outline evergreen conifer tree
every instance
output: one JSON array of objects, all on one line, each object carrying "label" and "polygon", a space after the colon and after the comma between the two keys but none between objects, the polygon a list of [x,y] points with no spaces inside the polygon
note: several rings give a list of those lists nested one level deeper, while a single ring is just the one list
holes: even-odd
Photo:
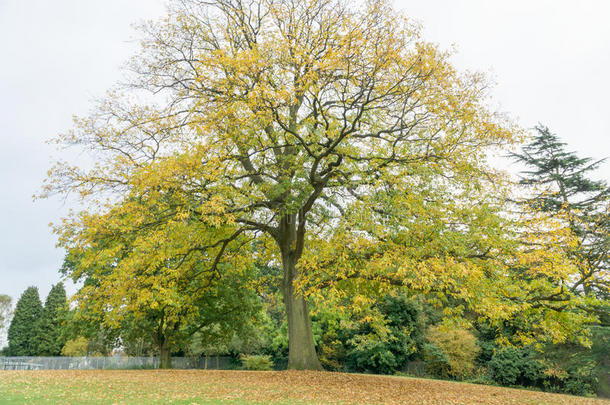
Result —
[{"label": "evergreen conifer tree", "polygon": [[47,297],[37,329],[36,343],[38,350],[38,355],[47,356],[60,356],[61,350],[65,343],[65,334],[62,330],[62,324],[67,306],[66,293],[62,283],[58,283],[52,287]]},{"label": "evergreen conifer tree", "polygon": [[605,159],[595,161],[590,158],[582,158],[566,150],[566,143],[563,142],[545,126],[539,125],[535,129],[537,133],[532,142],[522,148],[522,152],[511,154],[515,160],[526,165],[527,169],[521,172],[521,184],[530,185],[535,192],[526,202],[536,209],[555,215],[564,215],[567,219],[567,224],[578,239],[578,245],[570,252],[578,262],[580,269],[580,278],[574,281],[570,289],[588,294],[593,293],[604,298],[608,298],[610,262],[609,258],[610,242],[610,189],[605,181],[590,179],[590,174],[602,164]]},{"label": "evergreen conifer tree", "polygon": [[16,305],[13,318],[8,331],[8,339],[9,343],[7,351],[7,354],[11,356],[33,356],[38,354],[38,349],[36,344],[36,340],[38,325],[43,310],[37,287],[29,287],[24,292],[18,301]]}]

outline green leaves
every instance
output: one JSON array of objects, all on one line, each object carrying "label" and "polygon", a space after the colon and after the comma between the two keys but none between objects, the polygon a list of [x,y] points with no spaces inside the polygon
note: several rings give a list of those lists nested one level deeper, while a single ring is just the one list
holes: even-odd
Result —
[{"label": "green leaves", "polygon": [[[567,336],[562,322],[583,322],[573,304],[574,317],[542,316],[548,306],[546,297],[572,298],[557,289],[557,280],[568,280],[572,267],[556,247],[569,239],[560,232],[546,232],[544,220],[531,226],[545,234],[521,236],[519,230],[532,224],[511,216],[505,202],[508,187],[502,176],[488,169],[485,157],[491,149],[510,146],[521,134],[514,124],[487,107],[485,78],[479,74],[460,74],[450,63],[448,53],[425,41],[416,27],[385,0],[374,0],[356,8],[344,1],[276,2],[255,1],[233,6],[223,2],[185,1],[176,2],[165,21],[146,25],[142,51],[131,61],[134,72],[125,94],[113,93],[88,117],[77,121],[75,131],[61,138],[62,143],[80,145],[96,154],[96,165],[86,169],[61,165],[52,171],[46,191],[76,192],[91,202],[89,211],[70,218],[56,228],[62,245],[79,261],[69,272],[74,279],[92,279],[78,297],[115,326],[131,316],[138,320],[156,319],[161,330],[177,329],[197,319],[197,300],[212,292],[225,275],[238,275],[246,287],[253,283],[248,274],[257,264],[282,268],[284,292],[313,299],[342,297],[352,293],[364,303],[395,288],[428,295],[447,306],[447,317],[460,318],[470,311],[498,322],[524,310],[548,320],[538,335]],[[305,315],[302,326],[290,330],[309,332],[309,320]],[[539,248],[552,243],[553,249]]]},{"label": "green leaves", "polygon": [[11,356],[34,356],[38,355],[38,349],[37,340],[39,320],[43,312],[42,304],[39,297],[38,290],[36,287],[29,287],[24,292],[18,301],[15,308],[14,315],[8,330],[8,335],[9,345],[7,349],[7,354]]},{"label": "green leaves", "polygon": [[58,283],[52,287],[46,299],[45,305],[40,319],[38,325],[38,334],[36,340],[38,355],[47,356],[56,356],[60,355],[67,338],[64,330],[67,319],[66,314],[68,310],[68,306],[66,298],[66,293],[62,283]]}]

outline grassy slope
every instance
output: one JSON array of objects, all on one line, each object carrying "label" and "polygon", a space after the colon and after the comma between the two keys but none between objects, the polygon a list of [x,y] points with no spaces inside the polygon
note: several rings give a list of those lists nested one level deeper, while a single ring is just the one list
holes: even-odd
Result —
[{"label": "grassy slope", "polygon": [[0,371],[0,404],[211,404],[232,404],[236,405],[257,404],[532,404],[610,404],[608,401],[496,387],[432,380],[398,377],[389,377],[320,372],[273,372],[174,370],[162,371],[156,370],[120,371]]}]

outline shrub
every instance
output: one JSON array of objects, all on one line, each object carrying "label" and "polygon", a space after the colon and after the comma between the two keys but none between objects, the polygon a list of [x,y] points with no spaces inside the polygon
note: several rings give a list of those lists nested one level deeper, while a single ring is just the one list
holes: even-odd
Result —
[{"label": "shrub", "polygon": [[366,321],[360,323],[358,328],[354,332],[346,341],[346,368],[351,371],[379,373],[384,374],[392,374],[405,368],[410,360],[414,360],[417,354],[421,349],[423,342],[422,334],[423,324],[420,307],[413,299],[400,295],[396,296],[388,295],[378,302],[375,309],[385,318],[387,329],[387,335],[379,334],[375,327]]},{"label": "shrub", "polygon": [[488,364],[491,376],[494,381],[502,385],[519,385],[524,386],[535,385],[537,381],[541,378],[543,369],[541,362],[536,359],[534,353],[531,349],[523,348],[505,348],[496,352]]},{"label": "shrub", "polygon": [[60,352],[63,356],[76,357],[86,356],[89,342],[85,337],[78,337],[72,340],[68,340]]},{"label": "shrub", "polygon": [[424,359],[428,373],[440,377],[449,377],[450,367],[447,357],[444,352],[440,348],[435,345],[427,342],[424,346]]},{"label": "shrub", "polygon": [[610,344],[610,328],[601,326],[591,326],[590,331],[592,347],[588,348],[579,345],[573,342],[545,346],[540,356],[544,367],[541,378],[541,385],[546,391],[562,392],[577,395],[592,395],[596,393],[600,396],[610,396],[608,373],[609,360],[608,351]]},{"label": "shrub", "polygon": [[395,354],[391,351],[388,344],[383,341],[372,338],[369,340],[363,339],[354,349],[349,352],[347,360],[347,366],[350,371],[360,371],[377,373],[382,374],[394,374],[398,367],[398,365]]},{"label": "shrub", "polygon": [[404,375],[416,377],[424,377],[428,376],[427,364],[422,360],[416,360],[414,361],[410,361],[406,366],[402,372],[395,373],[399,375]]},{"label": "shrub", "polygon": [[574,374],[570,374],[568,379],[565,382],[564,389],[563,387],[562,392],[574,395],[589,396],[595,396],[595,392],[598,385],[598,382],[596,377],[589,374],[581,374],[576,373]]},{"label": "shrub", "polygon": [[564,366],[557,364],[547,364],[542,372],[542,386],[548,391],[566,393],[574,395],[589,396],[594,395],[598,384],[598,380],[594,370],[596,364],[592,362],[578,367],[570,367],[564,368]]},{"label": "shrub", "polygon": [[319,361],[326,370],[339,371],[344,370],[343,362],[345,359],[345,350],[344,343],[338,339],[332,339],[333,335],[331,334],[325,334],[319,345]]},{"label": "shrub", "polygon": [[476,337],[468,330],[461,328],[449,328],[442,325],[440,326],[432,326],[427,330],[426,337],[429,343],[425,345],[424,354],[424,359],[429,365],[431,372],[442,377],[450,377],[462,379],[473,374],[475,361],[480,351]]},{"label": "shrub", "polygon": [[588,396],[594,395],[599,386],[599,365],[595,360],[582,355],[578,350],[583,350],[569,345],[548,345],[543,352],[539,353],[530,348],[505,348],[497,350],[488,364],[489,374],[496,383],[506,386],[525,386],[542,388],[546,391]]},{"label": "shrub", "polygon": [[479,369],[479,372],[475,371],[475,375],[471,378],[467,380],[467,382],[472,384],[489,385],[496,385],[496,383],[486,371],[485,369]]},{"label": "shrub", "polygon": [[267,371],[272,370],[273,366],[273,362],[271,361],[271,357],[267,355],[241,355],[240,358],[242,362],[242,365],[245,370],[250,370]]},{"label": "shrub", "polygon": [[325,370],[340,371],[344,371],[345,367],[347,339],[350,329],[342,324],[347,319],[347,315],[340,312],[335,309],[320,306],[312,318],[312,327],[315,341],[320,362]]}]

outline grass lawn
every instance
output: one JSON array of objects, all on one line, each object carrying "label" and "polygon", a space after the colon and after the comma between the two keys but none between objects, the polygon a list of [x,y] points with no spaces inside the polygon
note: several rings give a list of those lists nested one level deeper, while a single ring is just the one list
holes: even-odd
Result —
[{"label": "grass lawn", "polygon": [[0,404],[210,404],[375,404],[572,404],[610,404],[610,401],[470,384],[424,379],[362,375],[322,372],[299,372],[293,371],[273,372],[178,370],[64,371],[60,370],[42,371],[0,371]]}]

